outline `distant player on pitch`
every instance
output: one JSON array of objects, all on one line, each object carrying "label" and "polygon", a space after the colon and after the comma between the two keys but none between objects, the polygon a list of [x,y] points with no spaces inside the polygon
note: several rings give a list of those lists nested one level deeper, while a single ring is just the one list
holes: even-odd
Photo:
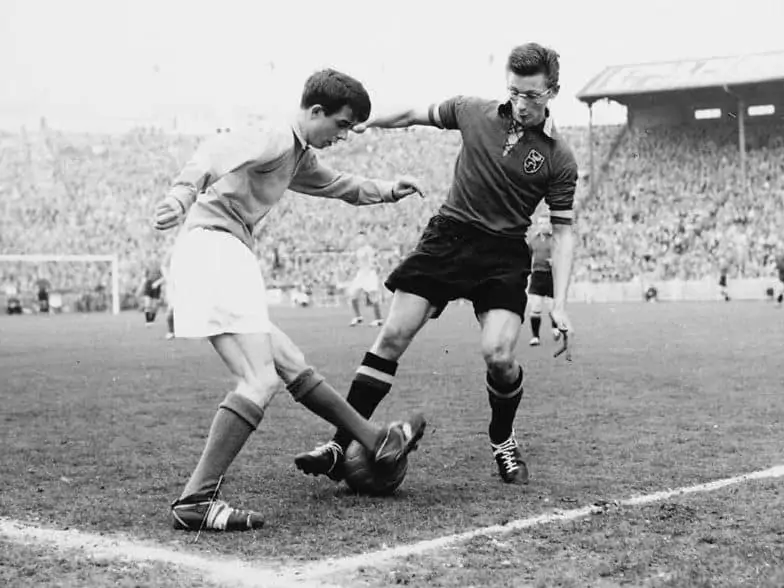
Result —
[{"label": "distant player on pitch", "polygon": [[775,260],[775,264],[778,274],[778,282],[774,290],[775,294],[775,298],[778,306],[780,309],[784,303],[784,253],[780,253]]},{"label": "distant player on pitch", "polygon": [[539,337],[542,318],[542,310],[546,308],[551,324],[553,337],[557,342],[562,335],[552,315],[553,301],[552,248],[552,227],[547,217],[543,215],[537,218],[535,232],[529,242],[532,258],[532,272],[528,294],[528,298],[531,306],[530,315],[531,330],[533,336],[529,343],[530,346],[539,346],[541,342]]},{"label": "distant player on pitch", "polygon": [[148,327],[152,326],[156,318],[158,310],[161,304],[161,299],[162,289],[164,282],[164,277],[160,267],[156,266],[146,269],[137,294],[142,297],[143,303],[143,310],[145,317],[145,325]]},{"label": "distant player on pitch", "polygon": [[[573,259],[574,237],[571,226],[578,168],[571,150],[555,128],[547,105],[559,90],[559,57],[555,51],[531,42],[513,49],[506,63],[507,98],[502,102],[461,95],[424,108],[414,108],[370,121],[367,126],[397,128],[420,125],[460,131],[463,146],[455,164],[453,180],[444,204],[429,222],[415,248],[390,275],[385,284],[394,293],[389,313],[380,333],[358,369],[348,394],[348,402],[368,418],[392,388],[400,358],[427,321],[438,317],[450,301],[462,298],[471,301],[481,329],[480,344],[486,367],[485,389],[490,407],[489,442],[500,476],[505,483],[527,483],[528,471],[515,436],[514,421],[523,393],[523,370],[514,353],[526,307],[526,290],[532,263],[526,237],[533,213],[542,200],[547,202],[553,227],[553,260],[554,300],[552,316],[562,333],[572,330],[565,306]],[[331,441],[295,457],[295,464],[306,473],[323,474],[340,480],[342,459],[352,435],[339,429]]]},{"label": "distant player on pitch", "polygon": [[366,90],[356,79],[331,69],[314,73],[305,84],[299,109],[291,119],[265,119],[257,129],[216,135],[202,144],[177,178],[171,190],[155,211],[155,227],[163,231],[185,221],[172,253],[170,270],[176,337],[207,338],[237,381],[234,391],[227,393],[215,416],[200,460],[177,500],[170,507],[175,529],[226,531],[261,528],[264,520],[259,512],[235,508],[219,498],[220,486],[228,468],[259,424],[282,379],[295,400],[334,425],[347,431],[371,452],[380,466],[393,469],[416,445],[424,430],[425,422],[419,414],[407,422],[381,426],[362,417],[306,362],[301,350],[269,320],[263,275],[252,250],[256,226],[289,189],[312,196],[340,199],[354,205],[392,203],[420,191],[416,182],[405,178],[389,183],[336,172],[320,164],[313,150],[325,148],[345,139],[352,126],[367,119],[372,105]]},{"label": "distant player on pitch", "polygon": [[364,298],[373,307],[374,319],[370,324],[374,326],[381,326],[383,322],[381,314],[379,295],[380,280],[377,270],[377,251],[369,242],[365,232],[360,232],[356,238],[354,254],[357,272],[349,286],[349,293],[354,316],[350,324],[351,327],[360,325],[364,320],[360,309],[360,305]]}]

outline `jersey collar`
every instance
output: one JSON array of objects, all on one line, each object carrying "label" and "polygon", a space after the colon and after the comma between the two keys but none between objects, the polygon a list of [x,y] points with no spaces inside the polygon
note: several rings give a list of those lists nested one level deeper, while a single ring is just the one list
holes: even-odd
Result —
[{"label": "jersey collar", "polygon": [[308,145],[305,139],[299,124],[295,117],[291,121],[291,127],[293,131],[295,136],[301,145],[303,149],[307,149]]},{"label": "jersey collar", "polygon": [[[551,115],[550,108],[545,108],[545,119],[543,123],[534,128],[541,130],[545,135],[552,139],[553,137],[554,121]],[[512,114],[512,109],[511,104],[508,100],[507,102],[499,104],[498,109],[498,114],[504,118],[511,118]]]}]

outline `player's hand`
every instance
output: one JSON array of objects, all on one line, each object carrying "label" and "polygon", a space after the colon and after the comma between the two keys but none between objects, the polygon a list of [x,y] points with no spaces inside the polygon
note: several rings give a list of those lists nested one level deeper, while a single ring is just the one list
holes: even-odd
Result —
[{"label": "player's hand", "polygon": [[558,329],[563,332],[573,333],[573,329],[569,318],[564,308],[562,307],[555,306],[552,311],[551,314],[553,321],[555,322]]},{"label": "player's hand", "polygon": [[398,178],[393,188],[392,193],[394,201],[398,201],[406,197],[415,193],[419,194],[420,197],[424,198],[424,193],[417,180],[409,177]]},{"label": "player's hand", "polygon": [[179,201],[171,197],[167,197],[156,206],[154,221],[154,227],[158,230],[167,230],[176,226],[180,223],[184,216],[184,210]]},{"label": "player's hand", "polygon": [[572,361],[572,357],[571,353],[574,333],[569,317],[563,307],[554,307],[551,313],[551,316],[561,334],[562,344],[561,348],[555,352],[554,357],[556,358],[565,353],[565,357],[567,361]]},{"label": "player's hand", "polygon": [[353,126],[351,129],[354,133],[361,134],[365,132],[369,127],[367,122],[363,123],[359,123]]}]

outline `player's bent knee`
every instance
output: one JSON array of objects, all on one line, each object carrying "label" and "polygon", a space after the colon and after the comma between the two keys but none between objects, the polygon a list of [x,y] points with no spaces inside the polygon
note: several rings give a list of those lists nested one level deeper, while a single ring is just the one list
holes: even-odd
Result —
[{"label": "player's bent knee", "polygon": [[280,380],[272,365],[270,365],[270,369],[266,370],[262,373],[254,377],[246,378],[241,379],[237,386],[235,393],[264,409],[268,406],[280,387]]},{"label": "player's bent knee", "polygon": [[515,358],[512,347],[501,342],[485,342],[482,346],[482,351],[483,357],[488,368],[492,371],[505,371],[511,369],[515,363]]},{"label": "player's bent knee", "polygon": [[528,301],[531,315],[540,315],[542,311],[543,303],[541,297],[532,295],[528,297]]}]

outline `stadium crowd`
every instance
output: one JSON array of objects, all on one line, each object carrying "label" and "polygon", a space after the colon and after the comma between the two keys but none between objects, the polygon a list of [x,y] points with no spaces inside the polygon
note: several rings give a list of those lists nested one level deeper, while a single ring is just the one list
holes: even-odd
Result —
[{"label": "stadium crowd", "polygon": [[747,182],[742,179],[736,125],[714,123],[689,127],[667,128],[628,131],[610,161],[607,172],[596,195],[581,203],[578,227],[581,238],[580,254],[575,273],[576,280],[626,281],[641,274],[654,274],[659,279],[696,279],[719,273],[721,266],[727,266],[734,277],[760,277],[772,274],[774,252],[782,249],[781,230],[784,212],[784,125],[753,125],[747,131]]},{"label": "stadium crowd", "polygon": [[[588,195],[588,144],[586,128],[561,129],[575,151],[583,177],[578,189],[577,226],[579,241],[575,264],[575,281],[625,281],[645,273],[662,278],[697,278],[718,273],[720,265],[728,265],[735,276],[768,276],[773,253],[782,246],[780,232],[784,211],[784,125],[753,125],[748,134],[748,182],[744,188],[739,171],[736,127],[708,123],[698,127],[633,131],[617,127],[597,127],[594,136],[595,168],[603,170],[598,190]],[[64,133],[43,128],[35,133],[0,134],[0,253],[115,254],[119,256],[121,293],[132,299],[145,268],[161,263],[175,235],[156,233],[149,222],[153,207],[201,139],[144,129],[118,135],[91,135]],[[390,178],[404,174],[422,179],[428,197],[407,199],[393,206],[352,207],[344,203],[290,194],[262,221],[256,247],[270,285],[333,290],[349,279],[353,269],[348,255],[354,235],[362,228],[380,252],[383,274],[414,244],[426,222],[446,196],[460,142],[459,134],[426,129],[410,129],[403,131],[372,131],[319,154],[322,161],[335,168],[373,177]],[[94,263],[27,264],[4,262],[0,266],[0,283],[15,282],[20,290],[33,292],[35,280],[45,278],[59,291],[105,291],[109,286],[108,266]]]}]

